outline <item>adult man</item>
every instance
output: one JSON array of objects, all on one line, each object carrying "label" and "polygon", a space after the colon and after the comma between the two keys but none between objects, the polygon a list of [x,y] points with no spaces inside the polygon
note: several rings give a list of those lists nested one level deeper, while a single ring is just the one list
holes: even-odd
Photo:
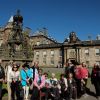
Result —
[{"label": "adult man", "polygon": [[11,80],[9,76],[12,70],[12,69],[14,62],[11,60],[10,60],[8,65],[7,65],[5,69],[6,73],[6,77],[7,79],[6,78],[7,82],[8,95],[8,100],[11,100],[11,90],[10,85],[12,80]]},{"label": "adult man", "polygon": [[0,58],[0,100],[2,100],[2,83],[4,82],[5,78],[5,74],[4,69],[1,64],[2,64],[2,60]]}]

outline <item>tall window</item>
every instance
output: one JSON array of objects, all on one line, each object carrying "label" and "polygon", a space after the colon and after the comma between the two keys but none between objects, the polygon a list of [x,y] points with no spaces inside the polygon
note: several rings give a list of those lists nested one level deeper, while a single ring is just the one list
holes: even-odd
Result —
[{"label": "tall window", "polygon": [[99,56],[100,54],[100,48],[96,48],[95,50],[95,54]]},{"label": "tall window", "polygon": [[38,59],[39,55],[39,51],[36,51],[36,56]]},{"label": "tall window", "polygon": [[43,58],[43,64],[46,65],[46,58],[47,57]]},{"label": "tall window", "polygon": [[47,52],[45,51],[43,51],[43,63],[45,66],[46,62]]},{"label": "tall window", "polygon": [[54,50],[51,50],[51,56],[54,56]]},{"label": "tall window", "polygon": [[54,65],[54,50],[51,50],[51,65]]},{"label": "tall window", "polygon": [[46,57],[47,56],[47,52],[45,50],[43,53],[43,57]]},{"label": "tall window", "polygon": [[89,61],[86,61],[86,64],[88,68],[89,66]]},{"label": "tall window", "polygon": [[62,50],[59,51],[60,56],[62,56]]},{"label": "tall window", "polygon": [[54,65],[54,57],[51,57],[51,65]]},{"label": "tall window", "polygon": [[85,51],[85,55],[89,56],[89,48],[86,48]]}]

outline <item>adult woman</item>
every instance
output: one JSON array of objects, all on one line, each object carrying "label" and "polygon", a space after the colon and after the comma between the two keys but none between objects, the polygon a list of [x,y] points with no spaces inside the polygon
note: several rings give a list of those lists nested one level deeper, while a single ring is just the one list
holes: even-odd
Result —
[{"label": "adult woman", "polygon": [[60,82],[61,90],[61,97],[67,99],[67,91],[68,85],[67,80],[64,76],[64,74],[61,74],[60,77],[59,84]]},{"label": "adult woman", "polygon": [[15,100],[15,92],[16,94],[17,100],[20,100],[20,93],[19,88],[20,76],[20,72],[18,70],[18,66],[14,65],[13,64],[12,70],[9,76],[11,81],[11,100]]},{"label": "adult woman", "polygon": [[94,86],[96,91],[96,95],[98,99],[99,100],[100,100],[100,65],[96,64],[95,64],[92,70],[91,77],[91,81]]},{"label": "adult woman", "polygon": [[20,74],[21,74],[21,83],[24,90],[24,99],[26,99],[27,100],[29,95],[29,80],[31,77],[31,73],[29,68],[29,64],[28,66],[26,62],[22,67]]}]

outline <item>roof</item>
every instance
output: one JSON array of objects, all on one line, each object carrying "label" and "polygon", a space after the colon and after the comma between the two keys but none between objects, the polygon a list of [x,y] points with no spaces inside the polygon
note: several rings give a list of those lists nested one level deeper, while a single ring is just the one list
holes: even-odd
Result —
[{"label": "roof", "polygon": [[36,34],[32,36],[30,36],[30,38],[37,37],[43,37],[55,43],[59,43],[57,41],[52,38],[49,37],[41,34]]},{"label": "roof", "polygon": [[62,47],[62,43],[58,43],[56,44],[49,44],[51,45],[46,44],[42,44],[37,46],[38,45],[34,46],[34,49],[41,49],[54,48],[61,48]]},{"label": "roof", "polygon": [[90,40],[88,41],[82,41],[81,44],[86,45],[99,45],[100,47],[100,40]]},{"label": "roof", "polygon": [[11,16],[8,22],[13,22],[13,16]]}]

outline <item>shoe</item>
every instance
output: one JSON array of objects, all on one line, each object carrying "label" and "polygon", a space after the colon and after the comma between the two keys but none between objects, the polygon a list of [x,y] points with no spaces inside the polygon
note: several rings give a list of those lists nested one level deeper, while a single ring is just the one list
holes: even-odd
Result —
[{"label": "shoe", "polygon": [[88,97],[88,94],[84,93],[86,94],[82,95],[84,98]]}]

